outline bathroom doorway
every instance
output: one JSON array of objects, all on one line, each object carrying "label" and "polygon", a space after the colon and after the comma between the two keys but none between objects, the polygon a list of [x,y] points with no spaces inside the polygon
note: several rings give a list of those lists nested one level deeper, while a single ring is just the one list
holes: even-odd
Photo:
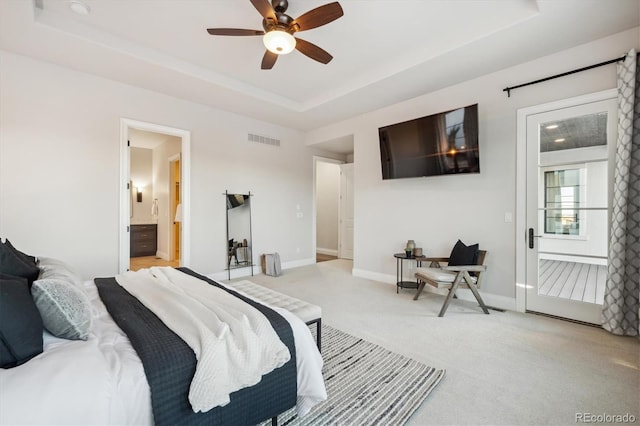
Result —
[{"label": "bathroom doorway", "polygon": [[123,119],[121,129],[122,146],[121,165],[121,206],[120,255],[119,270],[122,272],[155,266],[188,266],[188,234],[189,156],[190,134],[183,130]]}]

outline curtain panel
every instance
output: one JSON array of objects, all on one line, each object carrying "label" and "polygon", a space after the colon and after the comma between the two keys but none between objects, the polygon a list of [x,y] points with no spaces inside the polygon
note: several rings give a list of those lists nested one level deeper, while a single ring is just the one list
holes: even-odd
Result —
[{"label": "curtain panel", "polygon": [[614,334],[629,336],[639,336],[640,260],[640,73],[638,67],[638,55],[633,48],[622,63],[618,63],[618,137],[616,151],[613,202],[611,220],[607,280],[603,308],[603,328]]}]

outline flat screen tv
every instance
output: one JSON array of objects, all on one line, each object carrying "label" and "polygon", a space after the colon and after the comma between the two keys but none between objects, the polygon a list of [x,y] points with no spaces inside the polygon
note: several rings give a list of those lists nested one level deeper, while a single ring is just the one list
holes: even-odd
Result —
[{"label": "flat screen tv", "polygon": [[477,104],[472,105],[379,128],[379,136],[382,172],[382,179],[392,179],[480,172],[478,145],[478,111]]}]

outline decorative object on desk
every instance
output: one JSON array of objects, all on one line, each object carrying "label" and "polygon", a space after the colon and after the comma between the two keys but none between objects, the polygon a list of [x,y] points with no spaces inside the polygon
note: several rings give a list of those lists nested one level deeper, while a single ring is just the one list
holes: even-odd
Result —
[{"label": "decorative object on desk", "polygon": [[421,257],[423,254],[423,249],[421,248],[417,248],[417,247],[413,249],[413,256],[417,257]]},{"label": "decorative object on desk", "polygon": [[[304,418],[297,418],[295,407],[278,417],[278,423],[293,426],[301,426],[321,424],[360,424],[401,425],[406,423],[411,416],[423,403],[440,382],[445,375],[445,370],[434,368],[324,324],[322,330],[324,366],[323,371],[328,395],[328,399],[314,407]],[[271,426],[271,420],[261,424],[261,426]],[[315,327],[310,327],[312,336],[316,333]]]},{"label": "decorative object on desk", "polygon": [[415,248],[415,244],[414,240],[408,240],[405,248],[405,252],[407,257],[412,257],[413,253],[413,249]]}]

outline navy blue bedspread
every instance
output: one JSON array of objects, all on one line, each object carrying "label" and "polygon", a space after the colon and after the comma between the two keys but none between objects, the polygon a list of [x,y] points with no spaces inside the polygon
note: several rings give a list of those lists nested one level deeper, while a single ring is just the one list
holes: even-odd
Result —
[{"label": "navy blue bedspread", "polygon": [[296,364],[294,339],[290,325],[284,318],[271,309],[246,298],[187,268],[177,268],[183,272],[204,280],[233,294],[260,310],[269,320],[280,338],[289,348],[291,359],[281,367],[264,376],[258,384],[230,394],[231,401],[227,406],[214,408],[205,413],[194,413],[188,400],[188,393],[192,377],[195,373],[196,359],[192,349],[154,314],[119,285],[114,278],[95,278],[95,282],[102,300],[118,326],[126,333],[142,362],[151,391],[153,416],[156,425],[253,425],[273,417],[295,406],[297,397]]}]

